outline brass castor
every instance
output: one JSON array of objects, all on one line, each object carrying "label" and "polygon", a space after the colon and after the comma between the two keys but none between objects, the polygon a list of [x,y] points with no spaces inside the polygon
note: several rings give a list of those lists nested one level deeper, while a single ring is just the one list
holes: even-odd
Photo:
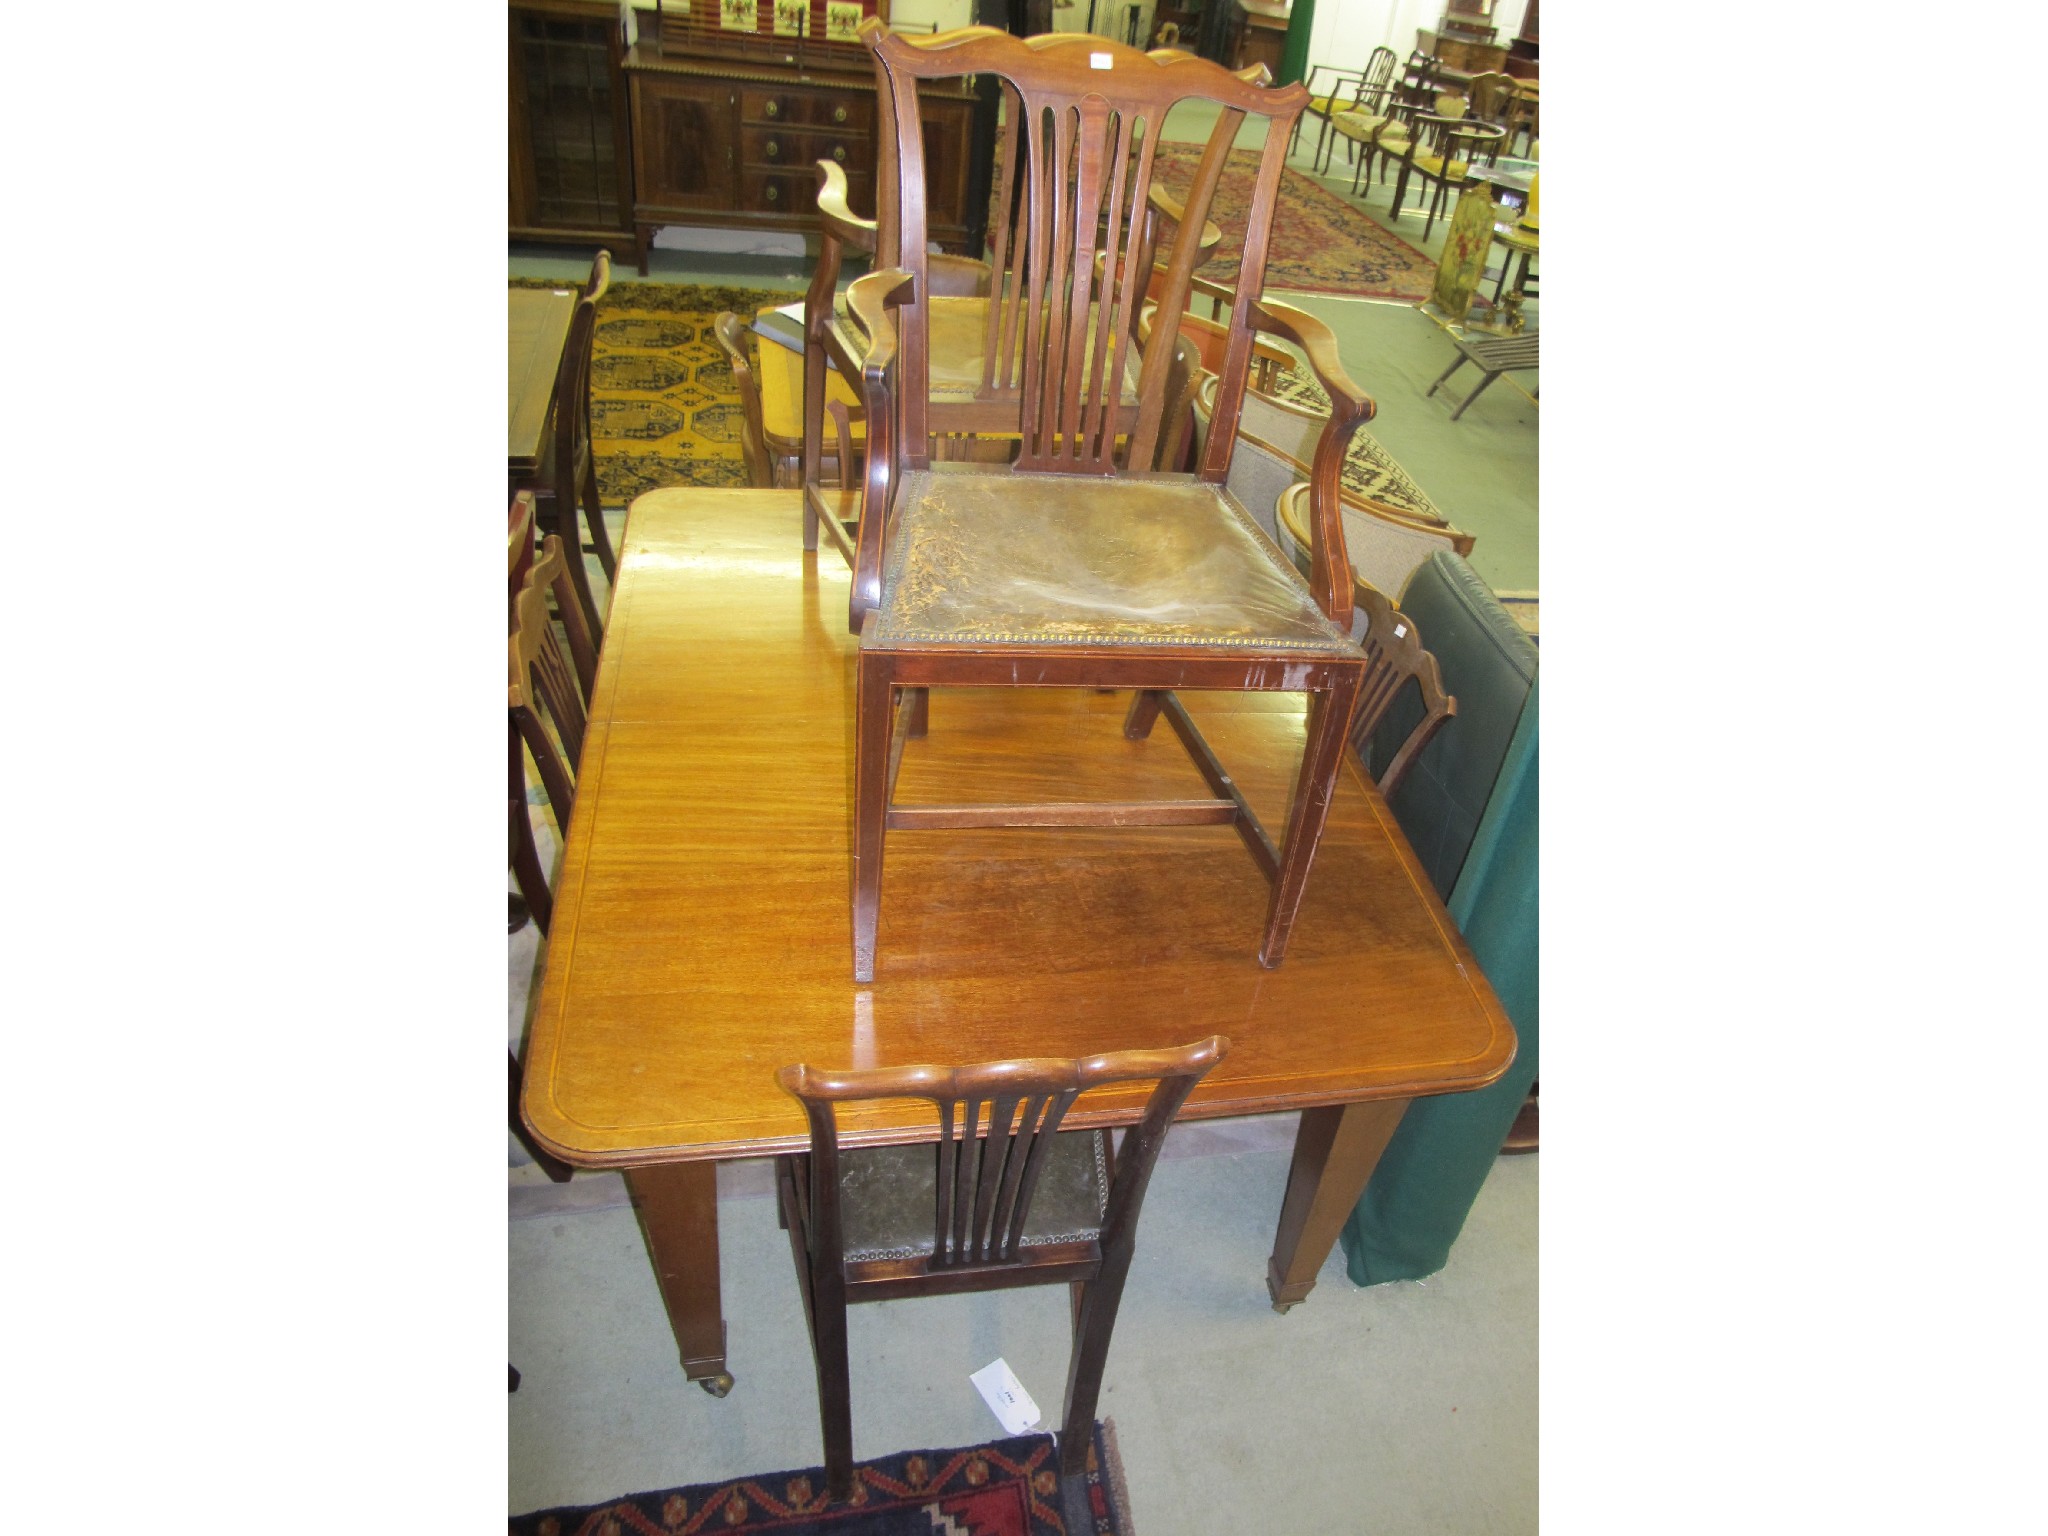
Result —
[{"label": "brass castor", "polygon": [[728,1372],[722,1372],[715,1375],[697,1379],[700,1387],[713,1397],[722,1399],[727,1396],[734,1386],[734,1377]]}]

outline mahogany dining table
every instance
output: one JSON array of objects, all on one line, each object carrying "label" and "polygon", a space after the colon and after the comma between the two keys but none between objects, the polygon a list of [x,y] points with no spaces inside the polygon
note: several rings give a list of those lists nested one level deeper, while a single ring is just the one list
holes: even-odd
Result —
[{"label": "mahogany dining table", "polygon": [[[647,492],[630,507],[526,1059],[522,1114],[540,1144],[577,1167],[624,1169],[687,1375],[720,1397],[730,1388],[720,1296],[715,1163],[807,1148],[805,1115],[774,1077],[788,1063],[840,1068],[1090,1054],[1228,1035],[1232,1050],[1187,1102],[1185,1119],[1301,1113],[1266,1281],[1279,1311],[1304,1300],[1409,1099],[1487,1086],[1514,1058],[1513,1027],[1377,792],[1351,760],[1339,784],[1285,964],[1267,971],[1255,959],[1268,891],[1231,827],[899,829],[889,841],[875,982],[853,981],[849,854],[854,636],[847,629],[849,574],[835,551],[804,551],[797,491],[677,489]],[[1123,737],[1125,699],[1087,689],[934,690],[927,736],[906,745],[898,800],[1200,797],[1207,789],[1176,739]],[[1184,694],[1184,703],[1267,824],[1282,819],[1303,740],[1303,703],[1296,695]],[[931,1140],[914,1104],[843,1106],[839,1122],[856,1144]],[[1135,1123],[1147,1085],[1087,1095],[1067,1117],[1070,1128]]]}]

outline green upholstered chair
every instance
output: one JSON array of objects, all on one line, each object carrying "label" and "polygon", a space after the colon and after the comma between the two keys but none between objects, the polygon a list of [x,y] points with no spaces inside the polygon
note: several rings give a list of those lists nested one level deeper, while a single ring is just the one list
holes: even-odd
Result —
[{"label": "green upholstered chair", "polygon": [[[1487,1089],[1418,1100],[1409,1107],[1342,1233],[1348,1274],[1360,1286],[1425,1276],[1441,1268],[1538,1072],[1538,810],[1536,648],[1460,557],[1440,553],[1417,571],[1402,596],[1401,609],[1414,617],[1458,702],[1458,714],[1438,734],[1388,802],[1517,1029],[1517,1057],[1502,1079]],[[1411,698],[1396,701],[1370,743],[1368,768],[1397,748],[1421,706]]]}]

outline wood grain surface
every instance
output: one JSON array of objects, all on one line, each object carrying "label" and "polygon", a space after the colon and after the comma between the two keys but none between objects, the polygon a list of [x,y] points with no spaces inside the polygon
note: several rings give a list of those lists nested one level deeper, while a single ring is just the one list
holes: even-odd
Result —
[{"label": "wood grain surface", "polygon": [[[847,978],[855,638],[845,628],[849,575],[837,554],[803,551],[798,492],[673,489],[645,494],[631,508],[526,1065],[525,1118],[543,1144],[579,1166],[628,1165],[794,1151],[807,1143],[804,1115],[774,1074],[795,1061],[829,1070],[1170,1047],[1215,1032],[1234,1044],[1183,1111],[1199,1119],[1484,1087],[1512,1061],[1513,1029],[1378,796],[1347,761],[1284,968],[1262,970],[1254,955],[1267,884],[1230,827],[902,830],[891,840],[879,940],[886,967],[871,986]],[[1176,740],[1125,738],[1126,697],[1078,689],[935,691],[928,735],[906,749],[899,792],[906,801],[1203,798],[1208,788]],[[1303,731],[1300,695],[1187,694],[1182,697],[1267,823],[1283,824]],[[847,1112],[848,1141],[917,1139],[915,1110],[885,1104]],[[1077,1103],[1071,1125],[1131,1123],[1144,1094],[1106,1089]]]},{"label": "wood grain surface", "polygon": [[548,423],[558,369],[576,298],[573,288],[567,284],[560,290],[508,289],[508,469],[511,474],[531,473],[538,467],[545,445],[544,432]]}]

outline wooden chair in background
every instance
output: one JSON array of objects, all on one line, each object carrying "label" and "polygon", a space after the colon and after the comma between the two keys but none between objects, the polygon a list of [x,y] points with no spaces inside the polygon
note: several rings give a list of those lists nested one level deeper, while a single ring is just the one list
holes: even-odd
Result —
[{"label": "wooden chair in background", "polygon": [[[1393,50],[1382,46],[1373,49],[1362,71],[1345,71],[1322,65],[1312,66],[1305,84],[1313,94],[1318,74],[1328,76],[1332,83],[1325,86],[1326,95],[1313,96],[1302,118],[1297,122],[1290,152],[1296,147],[1305,124],[1312,117],[1320,123],[1312,164],[1315,170],[1322,171],[1327,164],[1326,149],[1333,150],[1332,119],[1339,111],[1368,115],[1383,112],[1393,87],[1392,76],[1397,60]],[[1344,90],[1344,82],[1352,82],[1349,91]]]},{"label": "wooden chair in background", "polygon": [[761,391],[746,347],[747,322],[732,312],[721,312],[714,319],[714,337],[732,372],[742,405],[742,452],[750,488],[774,488],[777,482],[765,435]]},{"label": "wooden chair in background", "polygon": [[[1086,47],[972,27],[921,41],[890,36],[872,19],[861,28],[883,84],[882,163],[894,171],[899,261],[855,282],[847,297],[868,344],[858,364],[869,440],[848,618],[860,641],[856,700],[854,978],[874,978],[885,831],[918,828],[1227,824],[1235,829],[1271,886],[1259,962],[1281,964],[1324,820],[1365,658],[1350,636],[1351,592],[1335,486],[1347,441],[1374,408],[1338,366],[1334,336],[1315,318],[1259,297],[1288,134],[1308,98],[1300,85],[1269,90],[1192,55],[1149,55],[1092,37]],[[1139,690],[1124,735],[1142,740],[1163,712],[1213,790],[1208,801],[895,806],[899,695],[904,739],[921,733],[927,687],[1058,686]],[[919,300],[928,283],[919,84],[968,74],[995,75],[1009,107],[997,207],[1018,207],[1016,226],[995,248],[972,422],[1023,439],[1013,472],[933,463],[928,442],[940,409],[928,384],[934,330]],[[1257,331],[1300,347],[1335,407],[1315,456],[1311,573],[1306,584],[1224,486]],[[1237,131],[1248,114],[1267,120],[1212,429],[1194,477],[1152,474],[1201,231]],[[1172,691],[1184,687],[1309,693],[1305,749],[1283,840],[1276,845]],[[1150,184],[1158,127],[1173,104],[1193,97],[1221,108],[1177,222],[1155,329],[1142,348],[1131,341],[1154,261]],[[806,499],[818,488],[807,441]]]},{"label": "wooden chair in background", "polygon": [[1482,161],[1489,163],[1496,159],[1507,135],[1503,127],[1458,116],[1426,114],[1415,117],[1413,137],[1402,151],[1390,216],[1399,218],[1411,177],[1431,189],[1424,234],[1426,241],[1452,190],[1462,185],[1471,166]]},{"label": "wooden chair in background", "polygon": [[608,583],[616,577],[616,560],[603,519],[591,439],[590,373],[598,301],[610,286],[611,256],[600,249],[574,310],[557,375],[552,418],[553,426],[547,451],[532,480],[513,487],[534,492],[540,527],[559,536],[572,556],[567,572],[593,636],[601,636],[605,622],[591,590],[581,556],[584,538],[588,538]]},{"label": "wooden chair in background", "polygon": [[[1169,1127],[1195,1085],[1228,1051],[1228,1040],[1214,1036],[1179,1049],[1112,1053],[1077,1061],[1034,1059],[955,1067],[912,1066],[831,1073],[800,1064],[781,1068],[777,1080],[802,1103],[810,1128],[810,1152],[776,1158],[778,1199],[794,1257],[816,1364],[829,1497],[842,1500],[851,1493],[852,1453],[847,1307],[860,1302],[1064,1283],[1073,1289],[1073,1345],[1059,1446],[1063,1474],[1083,1471],[1110,1338],[1135,1246],[1136,1227],[1148,1180]],[[853,1101],[927,1099],[937,1111],[938,1143],[848,1148],[841,1141],[838,1107]],[[1108,1131],[1059,1131],[1077,1096],[1092,1089],[1156,1078],[1141,1120],[1114,1149]]]},{"label": "wooden chair in background", "polygon": [[[526,813],[526,783],[521,748],[531,753],[557,826],[566,834],[573,806],[575,777],[587,721],[588,691],[585,657],[595,653],[564,575],[571,563],[559,537],[549,534],[514,599],[508,650],[508,736],[510,744],[509,793],[513,803],[515,873],[537,925],[546,933],[552,916],[552,896]],[[571,655],[565,659],[549,619],[545,595],[550,588],[557,590]]]},{"label": "wooden chair in background", "polygon": [[1394,793],[1421,752],[1456,711],[1456,699],[1445,692],[1437,660],[1426,649],[1414,619],[1400,613],[1392,601],[1371,584],[1359,579],[1354,585],[1355,602],[1365,616],[1364,646],[1367,657],[1367,674],[1350,732],[1351,745],[1363,760],[1371,738],[1397,696],[1412,678],[1421,696],[1423,715],[1376,780],[1383,797]]}]

